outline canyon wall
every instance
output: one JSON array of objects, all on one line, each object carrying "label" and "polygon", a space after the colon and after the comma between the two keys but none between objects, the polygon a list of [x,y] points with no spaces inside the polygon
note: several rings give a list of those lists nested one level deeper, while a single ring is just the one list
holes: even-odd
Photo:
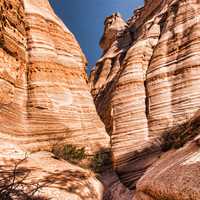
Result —
[{"label": "canyon wall", "polygon": [[[102,57],[97,62],[96,68],[92,70],[90,77],[90,85],[91,89],[99,115],[105,124],[107,130],[111,137],[111,145],[113,157],[113,165],[120,178],[121,182],[133,190],[137,181],[152,164],[160,157],[163,152],[163,135],[178,126],[185,123],[194,116],[199,109],[200,101],[200,96],[199,83],[200,73],[199,69],[200,63],[200,55],[199,50],[200,34],[199,29],[200,23],[200,5],[198,0],[174,0],[154,1],[148,0],[143,7],[139,8],[134,12],[134,16],[126,22],[122,20],[119,14],[114,14],[105,20],[104,41],[109,47],[102,45],[103,53]],[[114,37],[114,42],[109,39]]]},{"label": "canyon wall", "polygon": [[[200,117],[199,111],[200,95],[199,76],[200,54],[199,50],[200,34],[200,5],[199,0],[145,0],[144,6],[137,9],[128,21],[124,21],[119,13],[115,13],[106,18],[104,32],[100,42],[103,53],[96,66],[91,72],[88,85],[85,69],[87,61],[73,35],[55,14],[47,0],[0,0],[0,121],[0,173],[4,172],[6,176],[0,179],[0,185],[7,182],[9,173],[18,166],[22,170],[16,180],[21,180],[25,172],[27,180],[23,180],[23,189],[32,191],[38,183],[42,183],[40,192],[35,193],[50,198],[77,200],[116,200],[120,199],[129,200],[156,200],[160,199],[187,200],[200,200],[199,179],[199,151],[200,141],[199,137]],[[106,149],[111,149],[113,169],[109,164],[104,166],[100,179],[106,188],[95,178],[95,174],[89,170],[83,169],[58,158],[54,155],[45,151],[61,144],[68,144],[85,148],[87,155],[91,156]],[[102,157],[95,157],[97,164],[102,164]]]},{"label": "canyon wall", "polygon": [[44,0],[36,1],[32,0],[16,1],[5,1],[1,0],[1,23],[0,42],[1,46],[0,91],[0,136],[6,140],[18,143],[26,149],[33,151],[48,149],[53,144],[63,142],[80,146],[85,147],[89,154],[92,154],[100,149],[109,147],[109,140],[103,124],[97,115],[93,100],[88,88],[86,74],[85,70],[87,61],[73,35],[62,22],[54,13],[48,1]]},{"label": "canyon wall", "polygon": [[0,0],[0,107],[0,171],[1,175],[0,182],[0,199],[35,199],[84,200],[101,200],[103,195],[103,185],[95,178],[95,174],[88,170],[83,169],[59,158],[52,154],[44,151],[51,151],[53,148],[62,144],[67,144],[79,147],[84,148],[86,154],[92,156],[103,149],[109,148],[110,144],[110,139],[105,130],[105,128],[98,115],[91,95],[87,83],[87,78],[85,70],[87,62],[74,36],[54,13],[48,1],[49,0]]},{"label": "canyon wall", "polygon": [[[152,165],[137,183],[137,189],[133,200],[158,200],[162,199],[185,200],[189,199],[196,200],[200,199],[200,179],[199,175],[200,163],[200,140],[198,136],[188,142],[181,148],[177,150],[173,149],[165,153],[157,162]],[[186,130],[182,130],[182,134],[184,132],[188,135],[192,133],[198,135],[200,130],[199,127],[200,120],[199,116],[195,119],[194,124],[189,125]]]}]

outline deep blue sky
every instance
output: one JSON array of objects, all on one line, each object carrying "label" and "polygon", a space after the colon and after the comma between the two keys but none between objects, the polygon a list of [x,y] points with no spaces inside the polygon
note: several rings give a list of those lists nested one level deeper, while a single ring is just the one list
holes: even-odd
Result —
[{"label": "deep blue sky", "polygon": [[87,58],[89,63],[89,67],[94,65],[101,54],[101,50],[98,45],[103,31],[103,25],[105,17],[112,14],[114,12],[120,12],[125,19],[128,19],[133,14],[133,10],[139,6],[143,5],[143,0],[50,0],[51,3],[56,13],[64,22],[67,26],[74,34],[79,42],[81,47],[85,54]]}]

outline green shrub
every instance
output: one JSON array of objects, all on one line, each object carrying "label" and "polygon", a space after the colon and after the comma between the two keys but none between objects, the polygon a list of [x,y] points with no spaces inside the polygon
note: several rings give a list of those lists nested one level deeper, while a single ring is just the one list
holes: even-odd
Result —
[{"label": "green shrub", "polygon": [[97,173],[100,173],[102,170],[111,165],[111,155],[110,150],[106,149],[102,149],[99,151],[93,156],[86,155],[85,148],[79,148],[73,145],[69,144],[65,144],[63,145],[56,145],[52,148],[52,152],[58,160],[59,159],[63,159],[74,164],[76,164],[84,168],[89,168],[93,171]]},{"label": "green shrub", "polygon": [[166,132],[162,135],[162,149],[164,152],[169,150],[172,149],[178,149],[184,146],[187,142],[192,140],[193,139],[199,134],[200,124],[200,118],[199,116],[182,124],[178,125],[177,125],[170,130]]},{"label": "green shrub", "polygon": [[94,155],[91,160],[90,167],[94,172],[98,173],[102,172],[105,168],[111,164],[111,152],[107,149],[103,149],[101,150]]},{"label": "green shrub", "polygon": [[54,147],[53,146],[52,152],[57,158],[61,158],[68,161],[73,163],[77,163],[77,162],[82,160],[86,158],[85,150],[84,146],[83,148],[79,148],[70,144],[64,144],[66,145],[62,145]]}]

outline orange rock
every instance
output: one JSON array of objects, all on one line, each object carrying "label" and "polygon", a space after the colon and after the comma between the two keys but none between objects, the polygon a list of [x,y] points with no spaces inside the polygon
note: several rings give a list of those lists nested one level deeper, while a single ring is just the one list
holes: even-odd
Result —
[{"label": "orange rock", "polygon": [[[84,199],[93,200],[101,200],[103,193],[103,185],[96,179],[94,174],[88,170],[84,170],[65,161],[56,159],[51,153],[41,152],[41,150],[51,150],[52,146],[64,143],[81,147],[85,147],[86,153],[92,155],[105,148],[109,148],[110,143],[110,139],[106,132],[103,124],[97,114],[87,83],[85,70],[87,61],[80,48],[74,36],[54,13],[48,1],[44,0],[37,1],[33,0],[0,0],[0,75],[0,135],[1,139],[0,152],[0,174],[1,172],[0,184],[6,184],[15,179],[20,182],[15,187],[16,191],[12,190],[10,195],[15,199],[28,199],[28,195],[44,196],[46,198],[50,198],[62,200],[80,200]],[[20,163],[19,168],[25,170],[23,176],[10,177],[6,177],[8,174],[13,175],[15,167],[18,162]],[[17,198],[17,194],[22,195]],[[27,158],[23,160],[26,154]],[[5,192],[9,192],[8,188]]]},{"label": "orange rock", "polygon": [[[0,171],[1,175],[0,180],[0,185],[1,189],[0,198],[3,198],[2,193],[2,189],[5,187],[7,193],[11,198],[23,200],[28,199],[45,199],[72,200],[81,200],[85,199],[92,200],[101,200],[103,192],[103,187],[101,183],[96,179],[94,173],[88,170],[82,169],[79,167],[71,164],[66,161],[62,160],[55,159],[54,155],[50,153],[46,152],[36,152],[31,154],[23,152],[17,145],[3,141],[1,139],[0,154]],[[13,187],[9,186],[9,184],[13,184]]]},{"label": "orange rock", "polygon": [[[192,0],[180,1],[174,0],[157,1],[147,0],[144,6],[135,11],[135,16],[131,18],[123,28],[123,32],[119,29],[119,34],[115,33],[114,41],[108,40],[110,43],[108,48],[103,48],[104,54],[97,63],[96,67],[93,71],[90,78],[91,91],[93,95],[98,112],[106,127],[107,132],[111,135],[111,142],[114,167],[120,177],[121,181],[129,187],[134,188],[137,181],[143,174],[149,166],[157,160],[162,153],[160,146],[160,139],[164,133],[172,128],[189,120],[196,112],[199,108],[200,99],[199,80],[199,59],[200,55],[199,50],[199,30],[200,6],[198,0]],[[114,21],[114,14],[109,18],[113,25],[112,30],[118,30],[122,20]],[[104,34],[103,38],[109,38],[109,27],[105,26]]]},{"label": "orange rock", "polygon": [[168,152],[164,155],[151,167],[147,171],[143,177],[138,181],[137,186],[137,192],[133,200],[155,200],[159,199],[188,200],[186,199],[196,200],[200,199],[200,179],[199,174],[200,164],[200,151],[198,146],[194,142],[190,142],[181,149],[176,151],[174,150]]},{"label": "orange rock", "polygon": [[1,28],[0,43],[2,47],[0,50],[0,119],[0,137],[18,143],[27,150],[33,151],[49,149],[52,144],[62,142],[84,147],[89,154],[93,154],[100,149],[109,147],[109,137],[105,131],[104,126],[97,114],[86,80],[86,59],[81,50],[74,36],[54,13],[48,1],[44,0],[39,1],[29,0],[20,1],[5,1],[1,0],[1,7],[3,12],[0,14],[3,21],[1,21]]}]

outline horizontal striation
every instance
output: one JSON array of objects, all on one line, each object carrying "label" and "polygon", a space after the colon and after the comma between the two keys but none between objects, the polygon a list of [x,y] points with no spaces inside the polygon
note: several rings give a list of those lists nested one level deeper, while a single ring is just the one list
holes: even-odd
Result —
[{"label": "horizontal striation", "polygon": [[[146,71],[153,52],[153,46],[151,45],[157,43],[160,30],[157,24],[153,24],[146,36],[139,40],[129,49],[123,62],[124,68],[117,83],[112,99],[113,115],[113,122],[112,143],[113,159],[114,165],[123,183],[133,188],[136,181],[141,177],[145,170],[155,158],[152,152],[152,157],[148,149],[144,155],[139,153],[136,156],[135,153],[145,149],[149,142],[148,134],[147,107],[146,95],[147,92],[145,83],[146,75]],[[152,38],[151,33],[154,33]],[[135,164],[135,167],[131,166]]]},{"label": "horizontal striation", "polygon": [[[92,73],[90,85],[97,109],[111,137],[111,142],[113,157],[113,164],[122,182],[131,188],[134,188],[136,182],[143,174],[146,170],[161,154],[160,139],[165,132],[178,125],[184,123],[194,115],[199,108],[200,102],[200,75],[199,71],[200,61],[200,6],[198,0],[170,0],[158,1],[146,0],[144,6],[137,9],[134,13],[134,15],[127,23],[126,31],[122,33],[118,29],[121,40],[119,44],[127,43],[127,31],[132,41],[124,48],[120,48],[124,45],[118,45],[116,49],[112,47],[119,43],[119,39],[116,38],[98,61],[97,66]],[[118,58],[118,67],[114,69],[114,63]],[[114,76],[109,77],[113,70]],[[113,60],[106,60],[107,56]],[[104,35],[105,35],[107,26],[105,26]]]},{"label": "horizontal striation", "polygon": [[[191,142],[190,142],[181,149],[177,150],[172,150],[163,155],[145,174],[137,183],[137,190],[136,194],[132,200],[153,200],[162,199],[185,200],[189,199],[194,200],[198,200],[200,197],[200,192],[199,169],[200,169],[199,162],[200,154],[199,147],[197,144],[198,139],[195,139]],[[198,134],[199,128],[195,130]]]},{"label": "horizontal striation", "polygon": [[[8,6],[12,11],[5,11],[6,21],[13,20],[16,21],[5,25],[9,27],[2,32],[0,36],[0,40],[4,41],[0,50],[0,81],[0,122],[2,125],[0,128],[0,136],[6,140],[17,143],[27,150],[35,151],[49,149],[54,145],[60,143],[67,143],[86,148],[88,154],[93,154],[103,148],[109,147],[109,138],[106,132],[103,124],[97,114],[87,83],[85,68],[87,62],[74,36],[54,13],[48,1],[46,0],[37,1],[29,0],[23,0],[23,6],[21,1],[9,1]],[[16,5],[21,9],[21,17],[15,20]],[[13,27],[9,28],[13,23],[17,23]],[[23,31],[21,26],[18,23],[23,25]],[[13,28],[13,33],[10,32]]]},{"label": "horizontal striation", "polygon": [[152,136],[156,135],[158,136],[176,124],[183,123],[194,115],[194,114],[199,108],[200,99],[199,86],[199,66],[200,51],[199,47],[200,41],[199,24],[197,20],[199,18],[200,8],[197,1],[186,1],[188,2],[179,1],[170,8],[164,29],[158,44],[155,49],[147,74],[147,85],[149,97],[149,129]]}]

